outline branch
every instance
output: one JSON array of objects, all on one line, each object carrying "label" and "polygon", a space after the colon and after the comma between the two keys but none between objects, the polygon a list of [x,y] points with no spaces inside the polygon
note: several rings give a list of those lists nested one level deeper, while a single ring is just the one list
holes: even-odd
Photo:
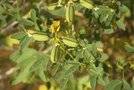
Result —
[{"label": "branch", "polygon": [[12,67],[12,68],[8,70],[3,74],[0,75],[0,80],[2,80],[6,78],[12,74],[17,68],[16,67]]}]

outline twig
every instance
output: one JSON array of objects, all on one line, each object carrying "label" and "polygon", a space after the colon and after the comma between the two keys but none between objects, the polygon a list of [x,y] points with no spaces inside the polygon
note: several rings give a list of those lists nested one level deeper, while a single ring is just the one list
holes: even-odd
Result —
[{"label": "twig", "polygon": [[8,70],[3,74],[0,75],[0,80],[2,80],[6,78],[12,74],[17,68],[18,67],[12,67],[12,68]]},{"label": "twig", "polygon": [[5,27],[5,28],[0,31],[0,34],[4,34],[2,33],[6,32],[10,30],[13,30],[15,25],[19,23],[16,21],[15,21],[13,22]]}]

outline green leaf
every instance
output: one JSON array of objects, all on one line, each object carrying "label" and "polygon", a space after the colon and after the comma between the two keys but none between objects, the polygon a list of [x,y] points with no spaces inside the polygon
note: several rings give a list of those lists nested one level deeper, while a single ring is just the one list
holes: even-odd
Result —
[{"label": "green leaf", "polygon": [[36,10],[34,9],[32,9],[31,12],[31,19],[36,23],[37,18],[38,19],[36,14]]},{"label": "green leaf", "polygon": [[134,53],[134,46],[131,46],[131,45],[127,43],[127,44],[124,45],[125,50],[129,52]]},{"label": "green leaf", "polygon": [[99,76],[97,81],[98,81],[99,84],[105,86],[106,84],[104,80],[101,76]]},{"label": "green leaf", "polygon": [[101,58],[98,60],[101,62],[103,62],[107,60],[108,59],[108,55],[104,53],[101,53]]},{"label": "green leaf", "polygon": [[54,4],[50,4],[47,6],[48,10],[55,10],[58,4],[56,3],[52,3]]},{"label": "green leaf", "polygon": [[98,52],[97,47],[95,43],[93,43],[92,46],[92,50],[91,51],[92,55],[96,58],[98,57]]},{"label": "green leaf", "polygon": [[16,80],[14,80],[10,83],[14,85],[19,83],[23,80],[31,73],[30,70],[30,69],[33,64],[33,62],[34,64],[36,60],[33,60],[31,63],[27,64],[27,65],[24,70],[19,73],[15,79]]},{"label": "green leaf", "polygon": [[123,89],[128,90],[130,89],[130,86],[128,82],[124,79],[123,80]]},{"label": "green leaf", "polygon": [[114,32],[113,28],[108,28],[110,29],[104,29],[104,32],[107,34],[112,34]]},{"label": "green leaf", "polygon": [[76,61],[67,61],[66,63],[70,65],[80,65],[80,62]]},{"label": "green leaf", "polygon": [[81,77],[79,80],[79,84],[86,84],[89,80],[89,76],[88,75]]},{"label": "green leaf", "polygon": [[57,64],[53,67],[51,75],[54,76],[58,70],[60,65],[61,64]]},{"label": "green leaf", "polygon": [[11,35],[11,39],[12,38],[20,40],[26,36],[27,34],[25,32],[21,31],[22,32],[18,32]]},{"label": "green leaf", "polygon": [[106,76],[105,75],[104,80],[107,86],[108,83],[109,84],[110,81],[108,76]]},{"label": "green leaf", "polygon": [[6,9],[5,7],[4,9],[5,5],[3,8],[4,3],[3,6],[1,3],[0,6],[0,12],[1,10],[0,15],[4,13]]},{"label": "green leaf", "polygon": [[[73,73],[72,76],[71,74],[67,83],[67,87],[66,85],[67,88],[65,89],[70,90],[76,90],[76,84],[75,79]],[[63,90],[65,90],[64,88]]]},{"label": "green leaf", "polygon": [[83,6],[78,3],[76,4],[74,4],[74,9],[76,12],[81,10],[83,7]]},{"label": "green leaf", "polygon": [[33,62],[33,60],[37,60],[37,59],[36,55],[32,55],[31,57],[28,57],[17,64],[18,65],[16,66],[21,68],[21,70],[25,69],[25,68],[28,64]]},{"label": "green leaf", "polygon": [[116,90],[114,89],[122,84],[122,81],[120,80],[113,80],[107,85],[105,90]]},{"label": "green leaf", "polygon": [[58,8],[54,10],[49,10],[50,13],[54,15],[59,16],[65,17],[65,8],[63,7],[59,7],[61,8]]},{"label": "green leaf", "polygon": [[34,26],[36,24],[32,21],[27,19],[23,19],[21,20],[22,24],[29,26]]},{"label": "green leaf", "polygon": [[37,79],[35,74],[31,73],[26,77],[26,78],[22,80],[23,83],[30,84],[38,81],[37,80]]},{"label": "green leaf", "polygon": [[29,45],[33,40],[31,37],[25,36],[21,42],[20,41],[20,45],[21,49],[27,48]]},{"label": "green leaf", "polygon": [[115,88],[114,90],[121,90],[122,86],[122,83],[120,84],[116,87]]},{"label": "green leaf", "polygon": [[34,57],[32,56],[37,53],[37,51],[33,49],[29,48],[26,48],[21,51],[19,50],[13,53],[13,56],[12,54],[10,58],[15,62],[19,63],[24,60],[30,57]]},{"label": "green leaf", "polygon": [[95,6],[93,6],[93,2],[92,2],[88,0],[80,0],[80,4],[84,7],[90,9],[91,9]]},{"label": "green leaf", "polygon": [[95,65],[90,65],[90,67],[89,67],[91,72],[94,74],[99,75],[103,73],[103,67],[101,66],[96,67]]},{"label": "green leaf", "polygon": [[62,80],[61,85],[62,86],[60,86],[62,90],[64,90],[65,87],[69,79],[67,78],[66,78]]},{"label": "green leaf", "polygon": [[49,57],[47,55],[39,53],[37,53],[36,56],[37,60],[33,65],[30,70],[32,71],[36,71],[38,69],[43,66],[46,67],[47,67],[48,61],[49,61]]},{"label": "green leaf", "polygon": [[22,18],[19,11],[21,10],[18,8],[14,8],[13,10],[15,11],[10,15],[12,16],[14,20],[20,20]]},{"label": "green leaf", "polygon": [[113,19],[113,15],[114,17],[115,12],[110,12],[110,8],[109,11],[109,15],[105,23],[105,25],[106,27],[111,26],[111,22]]},{"label": "green leaf", "polygon": [[42,81],[47,82],[48,81],[44,72],[44,67],[43,66],[39,68],[37,68],[39,69],[35,71],[35,74],[39,76],[41,80],[44,80]]},{"label": "green leaf", "polygon": [[78,69],[79,65],[74,65],[67,70],[65,70],[66,77],[67,76],[71,74]]},{"label": "green leaf", "polygon": [[128,7],[124,5],[121,5],[120,10],[122,14],[124,13],[128,13],[128,16],[130,12]]},{"label": "green leaf", "polygon": [[12,61],[16,61],[21,55],[20,51],[18,50],[16,51],[10,55],[10,58]]},{"label": "green leaf", "polygon": [[97,81],[98,76],[97,75],[93,75],[95,76],[90,77],[91,86],[94,90],[95,89]]},{"label": "green leaf", "polygon": [[109,16],[109,13],[108,15],[109,11],[103,11],[103,12],[100,16],[100,23],[106,22],[106,21]]},{"label": "green leaf", "polygon": [[125,26],[122,20],[120,18],[117,22],[116,20],[116,24],[118,27],[119,28],[123,30],[125,30]]},{"label": "green leaf", "polygon": [[[87,84],[91,85],[90,84],[89,77],[89,75],[85,75],[87,76],[80,77],[78,80],[78,84],[77,87],[78,85],[78,90],[83,90],[83,86]],[[90,86],[90,87],[91,87],[92,86]]]},{"label": "green leaf", "polygon": [[65,76],[65,70],[64,72],[63,70],[59,72],[55,79],[58,80],[60,80],[64,78]]}]

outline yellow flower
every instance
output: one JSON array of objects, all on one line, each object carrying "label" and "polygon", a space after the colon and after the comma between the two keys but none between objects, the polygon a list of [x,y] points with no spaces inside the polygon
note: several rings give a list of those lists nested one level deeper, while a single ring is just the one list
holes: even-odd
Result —
[{"label": "yellow flower", "polygon": [[60,21],[55,21],[51,26],[52,33],[58,32],[60,29]]},{"label": "yellow flower", "polygon": [[13,47],[13,45],[18,44],[19,44],[19,40],[12,38],[11,39],[11,35],[9,36],[8,36],[4,39],[6,44],[11,47]]},{"label": "yellow flower", "polygon": [[38,90],[48,90],[46,85],[40,85]]}]

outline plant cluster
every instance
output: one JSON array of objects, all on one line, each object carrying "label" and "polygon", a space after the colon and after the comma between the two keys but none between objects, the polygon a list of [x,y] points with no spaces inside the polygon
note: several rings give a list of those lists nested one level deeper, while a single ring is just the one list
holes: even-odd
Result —
[{"label": "plant cluster", "polygon": [[[116,68],[121,74],[121,78],[117,79],[113,79],[111,73],[114,74],[110,66],[107,62],[109,58],[108,54],[104,52],[104,45],[101,40],[102,35],[116,33],[116,29],[125,30],[125,26],[123,22],[125,16],[129,16],[130,12],[128,8],[120,1],[116,0],[105,0],[107,1],[99,0],[34,0],[36,1],[28,0],[12,0],[14,1],[6,0],[2,0],[0,3],[0,29],[2,29],[8,25],[11,21],[14,25],[15,32],[10,35],[11,38],[17,40],[16,43],[19,44],[19,48],[9,58],[16,63],[17,70],[14,74],[15,79],[10,82],[13,84],[17,84],[21,82],[28,83],[34,82],[40,79],[46,83],[53,79],[57,86],[58,85],[64,90],[89,90],[89,88],[95,89],[97,84],[99,84],[105,87],[105,90],[134,90],[134,81],[129,84],[125,78],[124,73],[129,70],[133,70],[134,66],[130,63],[126,62],[125,60],[121,60],[117,62]],[[134,47],[128,44],[125,44],[125,49],[129,52],[134,52]],[[88,76],[80,78],[77,83],[76,79],[80,77],[83,74]],[[30,7],[25,6],[30,4]]]}]

